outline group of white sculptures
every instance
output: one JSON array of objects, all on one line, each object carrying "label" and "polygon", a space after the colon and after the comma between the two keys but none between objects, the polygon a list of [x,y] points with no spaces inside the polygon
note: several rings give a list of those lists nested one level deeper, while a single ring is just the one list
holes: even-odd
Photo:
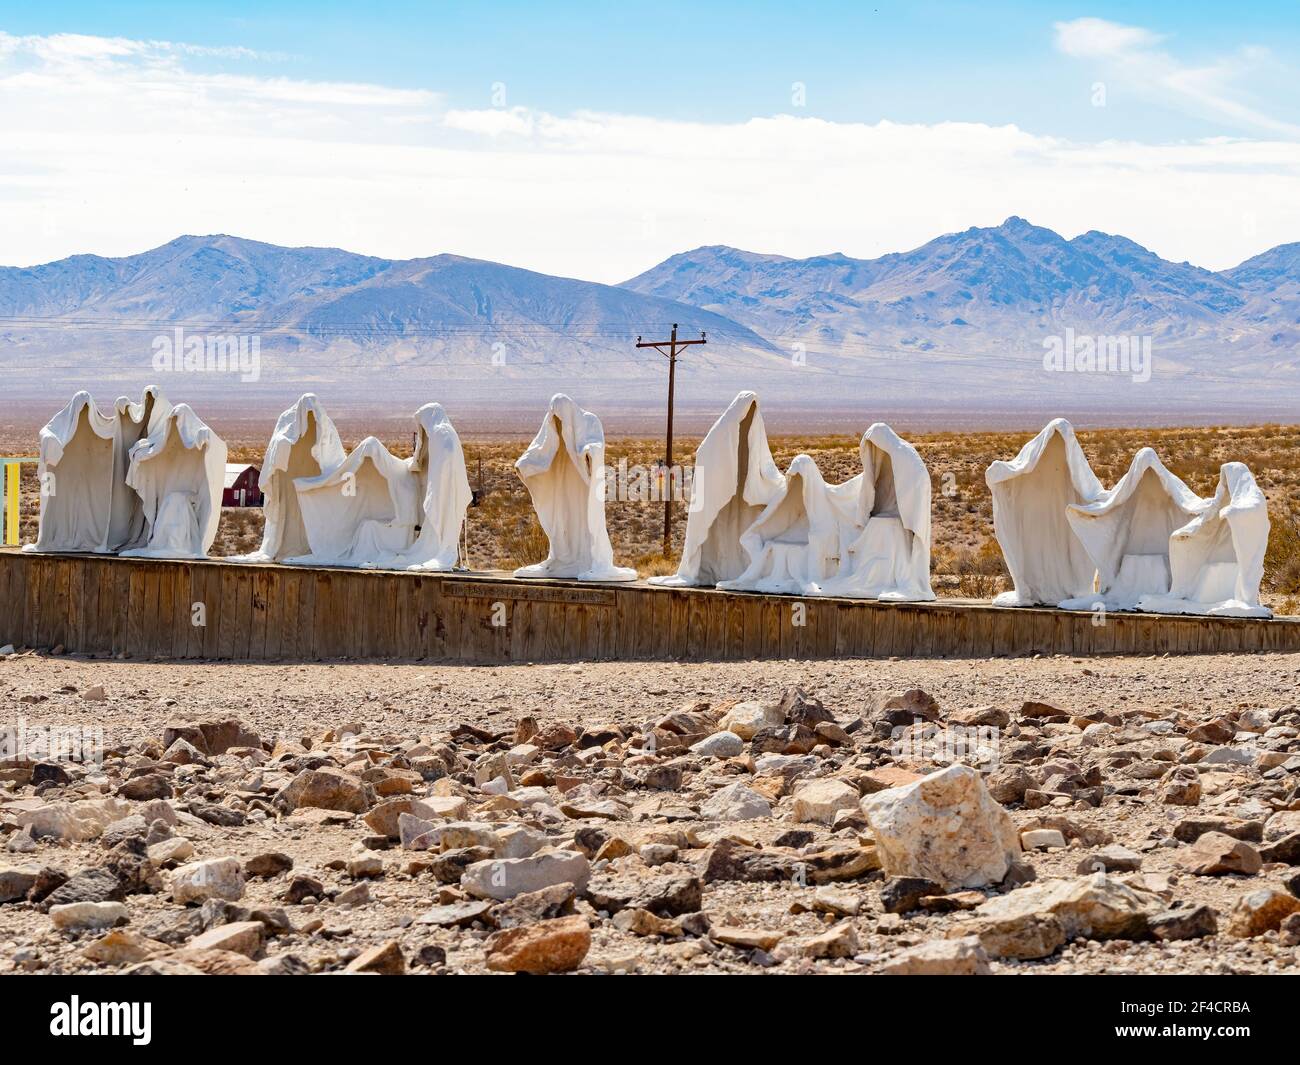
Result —
[{"label": "group of white sculptures", "polygon": [[[1225,463],[1214,499],[1199,498],[1146,447],[1113,489],[1102,489],[1066,420],[1051,422],[1009,462],[996,462],[988,469],[996,533],[1015,587],[994,604],[1268,617],[1258,597],[1269,526],[1265,500],[1246,465]],[[800,454],[782,474],[773,461],[756,394],[742,391],[714,424],[697,450],[682,559],[676,575],[651,578],[652,584],[905,602],[933,600],[929,574],[931,479],[919,452],[882,422],[871,425],[858,446],[863,471],[842,485],[827,484],[810,455]],[[461,442],[443,408],[434,402],[417,410],[414,454],[399,460],[373,435],[346,454],[333,421],[310,393],[279,417],[261,471],[265,524],[261,549],[236,561],[438,571],[456,569],[471,491]],[[40,452],[41,509],[38,541],[26,549],[202,559],[216,538],[227,447],[185,404],[173,406],[152,386],[137,405],[120,398],[110,418],[82,391],[42,429]],[[601,422],[567,396],[555,395],[534,439],[516,464],[550,546],[546,560],[515,570],[515,577],[631,582],[637,571],[615,566],[605,519],[605,442]]]}]

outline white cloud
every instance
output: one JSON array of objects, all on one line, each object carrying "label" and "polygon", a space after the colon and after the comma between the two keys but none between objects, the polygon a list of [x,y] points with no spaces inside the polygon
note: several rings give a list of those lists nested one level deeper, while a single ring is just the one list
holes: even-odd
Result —
[{"label": "white cloud", "polygon": [[158,245],[182,233],[227,232],[288,245],[327,244],[394,258],[449,251],[592,280],[620,281],[681,250],[712,242],[798,256],[837,251],[863,257],[913,247],[941,233],[1021,215],[1070,236],[1094,228],[1126,234],[1165,256],[1219,269],[1300,234],[1300,144],[1284,139],[1225,139],[1182,144],[1074,143],[1007,125],[847,123],[784,115],[718,125],[589,112],[558,116],[526,108],[446,111],[435,92],[369,84],[346,84],[187,69],[185,49],[162,42],[0,37],[0,222],[6,262],[26,265],[80,252],[122,255]]},{"label": "white cloud", "polygon": [[1251,103],[1242,84],[1253,74],[1273,63],[1269,50],[1254,45],[1200,66],[1187,65],[1156,47],[1164,38],[1149,30],[1096,18],[1082,18],[1054,24],[1056,48],[1066,55],[1099,63],[1103,76],[1143,96],[1171,105],[1198,117],[1224,123],[1235,129],[1257,131],[1300,139],[1300,125],[1277,118]]}]

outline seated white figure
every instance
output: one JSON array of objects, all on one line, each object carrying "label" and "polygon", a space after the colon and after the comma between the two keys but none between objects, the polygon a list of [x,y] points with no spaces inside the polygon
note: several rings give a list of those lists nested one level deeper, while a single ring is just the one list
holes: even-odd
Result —
[{"label": "seated white figure", "polygon": [[852,508],[846,518],[854,533],[842,554],[839,573],[821,584],[822,595],[890,601],[933,601],[929,572],[931,488],[928,471],[916,450],[884,423],[874,423],[863,436],[859,449],[864,472],[832,491],[833,498]]},{"label": "seated white figure", "polygon": [[565,578],[589,581],[635,581],[637,571],[615,566],[605,519],[604,431],[598,418],[563,394],[555,395],[537,434],[515,466],[529,491],[540,524],[548,539],[549,548],[546,560],[517,569],[513,575],[522,578]]},{"label": "seated white figure", "polygon": [[1272,611],[1260,604],[1259,593],[1270,526],[1265,499],[1248,467],[1237,461],[1222,465],[1215,495],[1205,508],[1171,535],[1169,550],[1171,580],[1168,595],[1144,595],[1137,608],[1149,612],[1249,617],[1272,617]]},{"label": "seated white figure", "polygon": [[748,391],[740,393],[713,425],[696,451],[682,558],[676,574],[650,578],[648,583],[669,586],[710,586],[739,576],[749,565],[739,538],[780,490],[784,481],[771,456],[757,394]]},{"label": "seated white figure", "polygon": [[1169,545],[1171,533],[1206,508],[1206,501],[1193,493],[1182,480],[1168,470],[1151,447],[1139,450],[1128,470],[1116,485],[1089,504],[1073,504],[1067,507],[1067,520],[1097,569],[1097,590],[1059,603],[1065,609],[1092,610],[1102,603],[1109,610],[1133,610],[1144,595],[1165,595],[1170,589]]},{"label": "seated white figure", "polygon": [[317,476],[296,479],[295,485],[310,553],[284,560],[291,564],[335,566],[362,568],[392,568],[394,558],[413,545],[418,517],[418,486],[406,462],[393,456],[374,436],[365,438],[340,465]]},{"label": "seated white figure", "polygon": [[1056,418],[1023,447],[1015,459],[991,463],[985,477],[992,495],[995,532],[1015,588],[994,598],[996,606],[1056,605],[1064,600],[1093,594],[1096,567],[1067,518],[1067,505],[1091,503],[1102,494],[1102,486],[1091,470],[1068,421]]},{"label": "seated white figure", "polygon": [[785,476],[785,484],[740,539],[750,563],[737,578],[717,583],[721,589],[775,593],[817,595],[823,582],[838,571],[842,548],[842,512],[812,458],[803,453],[794,459]]},{"label": "seated white figure", "polygon": [[416,482],[419,501],[419,532],[415,541],[395,562],[411,570],[442,571],[454,569],[459,561],[459,544],[467,510],[472,500],[462,443],[443,407],[435,402],[419,408],[415,416],[418,428],[414,453],[407,465]]},{"label": "seated white figure", "polygon": [[260,475],[263,504],[264,525],[262,542],[258,551],[232,560],[269,563],[310,554],[295,484],[296,479],[317,477],[336,468],[344,462],[346,454],[334,423],[317,397],[309,393],[280,415],[266,451]]},{"label": "seated white figure", "polygon": [[132,448],[127,482],[140,496],[146,529],[143,545],[120,552],[126,556],[169,558],[204,558],[213,543],[219,526],[227,446],[186,404],[180,404],[168,411],[151,433]]}]

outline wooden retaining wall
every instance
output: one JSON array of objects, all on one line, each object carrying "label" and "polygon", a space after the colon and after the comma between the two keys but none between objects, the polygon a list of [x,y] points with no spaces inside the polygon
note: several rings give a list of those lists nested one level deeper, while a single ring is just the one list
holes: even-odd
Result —
[{"label": "wooden retaining wall", "polygon": [[1261,620],[1112,614],[1099,626],[1091,615],[1048,609],[1008,609],[964,600],[905,605],[652,587],[642,583],[619,585],[516,581],[504,575],[422,575],[394,572],[150,560],[78,555],[40,555],[0,549],[0,644],[144,658],[249,660],[404,659],[479,663],[678,659],[695,660],[873,657],[978,657],[1060,653],[1077,655],[1300,651],[1300,619]]}]

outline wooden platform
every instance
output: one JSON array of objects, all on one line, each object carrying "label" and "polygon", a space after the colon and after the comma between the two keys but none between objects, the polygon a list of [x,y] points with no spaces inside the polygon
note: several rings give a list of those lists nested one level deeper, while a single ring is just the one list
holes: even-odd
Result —
[{"label": "wooden platform", "polygon": [[0,644],[155,659],[289,660],[358,659],[481,663],[631,660],[811,659],[853,657],[979,657],[1061,653],[1077,655],[1300,651],[1300,619],[1259,620],[1117,614],[1096,625],[1093,616],[1050,609],[1007,609],[965,599],[906,605],[653,587],[644,583],[599,585],[515,580],[504,574],[421,575],[399,572],[147,560],[85,555],[40,555],[0,549]]}]

